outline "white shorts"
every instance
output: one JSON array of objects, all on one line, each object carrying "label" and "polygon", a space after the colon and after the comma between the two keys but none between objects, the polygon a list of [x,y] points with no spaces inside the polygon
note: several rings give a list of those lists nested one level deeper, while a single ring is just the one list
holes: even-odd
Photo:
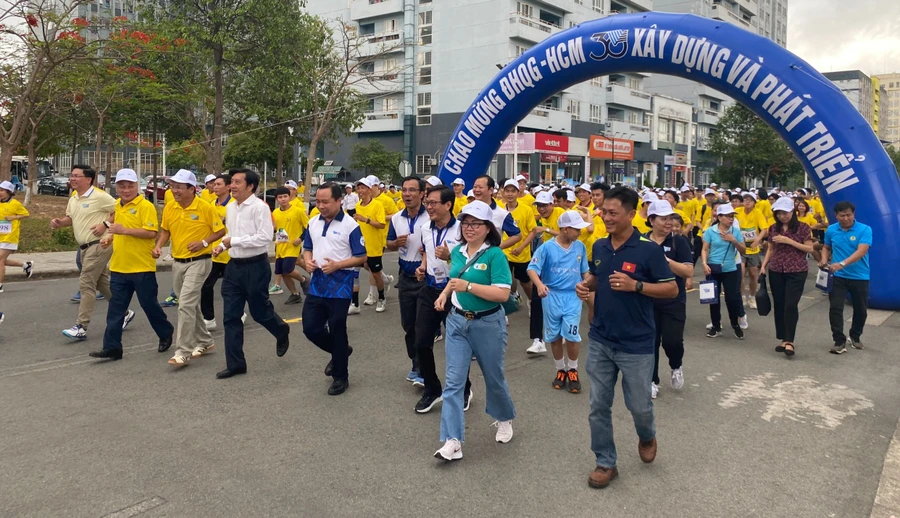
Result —
[{"label": "white shorts", "polygon": [[18,243],[17,243],[0,242],[0,249],[6,250],[17,251],[18,247]]}]

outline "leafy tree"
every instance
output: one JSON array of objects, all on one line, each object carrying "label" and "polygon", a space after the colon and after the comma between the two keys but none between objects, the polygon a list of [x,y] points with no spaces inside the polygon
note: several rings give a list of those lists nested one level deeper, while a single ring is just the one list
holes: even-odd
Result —
[{"label": "leafy tree", "polygon": [[886,150],[895,167],[896,171],[900,174],[900,151],[892,145],[886,148]]},{"label": "leafy tree", "polygon": [[171,167],[181,169],[197,170],[201,168],[206,160],[206,154],[204,149],[194,140],[185,140],[167,150],[167,167]]},{"label": "leafy tree", "polygon": [[244,167],[251,165],[257,167],[261,173],[265,162],[274,167],[278,158],[277,132],[271,127],[238,133],[229,137],[224,156],[224,164],[226,168]]},{"label": "leafy tree", "polygon": [[368,175],[375,175],[387,182],[393,182],[394,177],[398,175],[398,167],[402,159],[402,153],[389,151],[380,140],[372,139],[364,143],[360,143],[354,144],[351,154],[350,161],[350,166],[355,169],[363,171]]},{"label": "leafy tree", "polygon": [[710,136],[710,153],[722,159],[723,165],[718,168],[714,176],[717,182],[734,186],[745,186],[749,179],[762,179],[765,186],[771,185],[771,179],[782,184],[789,179],[803,172],[802,166],[784,140],[762,120],[741,104],[734,104],[727,109]]}]

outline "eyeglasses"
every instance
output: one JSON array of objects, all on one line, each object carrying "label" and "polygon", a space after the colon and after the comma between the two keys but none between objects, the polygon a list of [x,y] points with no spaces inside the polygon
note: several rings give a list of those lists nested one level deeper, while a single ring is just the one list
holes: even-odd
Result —
[{"label": "eyeglasses", "polygon": [[544,208],[549,206],[552,204],[539,203],[534,204],[540,209],[540,208]]},{"label": "eyeglasses", "polygon": [[480,227],[485,226],[485,223],[480,221],[470,221],[468,222],[462,222],[460,226],[465,227],[476,229]]},{"label": "eyeglasses", "polygon": [[187,185],[188,184],[182,185],[171,184],[170,186],[170,190],[184,190],[193,189],[193,186]]},{"label": "eyeglasses", "polygon": [[726,214],[724,215],[720,215],[720,217],[726,217],[724,218],[734,219],[735,217],[735,215],[733,214]]},{"label": "eyeglasses", "polygon": [[442,204],[442,202],[438,201],[431,200],[427,200],[422,203],[427,207],[432,207],[437,206]]}]

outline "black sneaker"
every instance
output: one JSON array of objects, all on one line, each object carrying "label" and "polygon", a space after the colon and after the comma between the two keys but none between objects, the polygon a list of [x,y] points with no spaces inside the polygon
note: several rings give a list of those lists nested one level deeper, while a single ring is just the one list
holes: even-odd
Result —
[{"label": "black sneaker", "polygon": [[416,403],[415,408],[415,412],[421,414],[428,413],[437,403],[442,402],[442,395],[433,396],[427,395],[423,395],[420,400]]},{"label": "black sneaker", "polygon": [[555,378],[552,383],[552,387],[558,390],[564,388],[566,384],[567,378],[567,372],[564,370],[558,370]]},{"label": "black sneaker", "polygon": [[297,294],[291,294],[284,303],[286,305],[291,305],[301,303],[302,299],[298,292]]},{"label": "black sneaker", "polygon": [[846,342],[835,342],[833,346],[830,350],[829,352],[833,354],[842,354],[846,352]]},{"label": "black sneaker", "polygon": [[854,339],[852,338],[848,340],[850,344],[853,349],[862,350],[864,349],[864,345],[861,343],[860,339]]},{"label": "black sneaker", "polygon": [[734,335],[737,339],[742,340],[744,339],[744,333],[742,329],[738,326],[739,327],[733,327]]},{"label": "black sneaker", "polygon": [[468,411],[469,408],[473,398],[473,391],[470,390],[467,394],[464,395],[464,411]]},{"label": "black sneaker", "polygon": [[720,330],[713,328],[711,330],[710,328],[706,334],[706,336],[710,338],[714,338],[722,336],[721,330]]},{"label": "black sneaker", "polygon": [[33,274],[33,262],[31,261],[27,261],[23,263],[23,267],[22,267],[27,279],[28,279],[32,278]]},{"label": "black sneaker", "polygon": [[578,373],[576,369],[570,369],[567,374],[568,380],[568,391],[571,393],[580,393],[581,385],[579,380]]}]

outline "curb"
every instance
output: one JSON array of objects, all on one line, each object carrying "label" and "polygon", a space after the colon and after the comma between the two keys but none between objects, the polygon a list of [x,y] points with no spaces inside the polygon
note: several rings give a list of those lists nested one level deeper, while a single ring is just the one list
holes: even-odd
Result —
[{"label": "curb", "polygon": [[[38,270],[33,273],[31,279],[27,279],[24,274],[19,271],[12,273],[7,273],[5,277],[5,282],[23,282],[31,280],[45,280],[65,278],[75,278],[79,277],[80,273],[74,266],[73,260],[73,267],[69,269],[43,270]],[[171,272],[174,262],[172,261],[158,262],[156,273],[167,272]],[[274,254],[269,256],[269,262],[274,264],[275,258]]]}]

